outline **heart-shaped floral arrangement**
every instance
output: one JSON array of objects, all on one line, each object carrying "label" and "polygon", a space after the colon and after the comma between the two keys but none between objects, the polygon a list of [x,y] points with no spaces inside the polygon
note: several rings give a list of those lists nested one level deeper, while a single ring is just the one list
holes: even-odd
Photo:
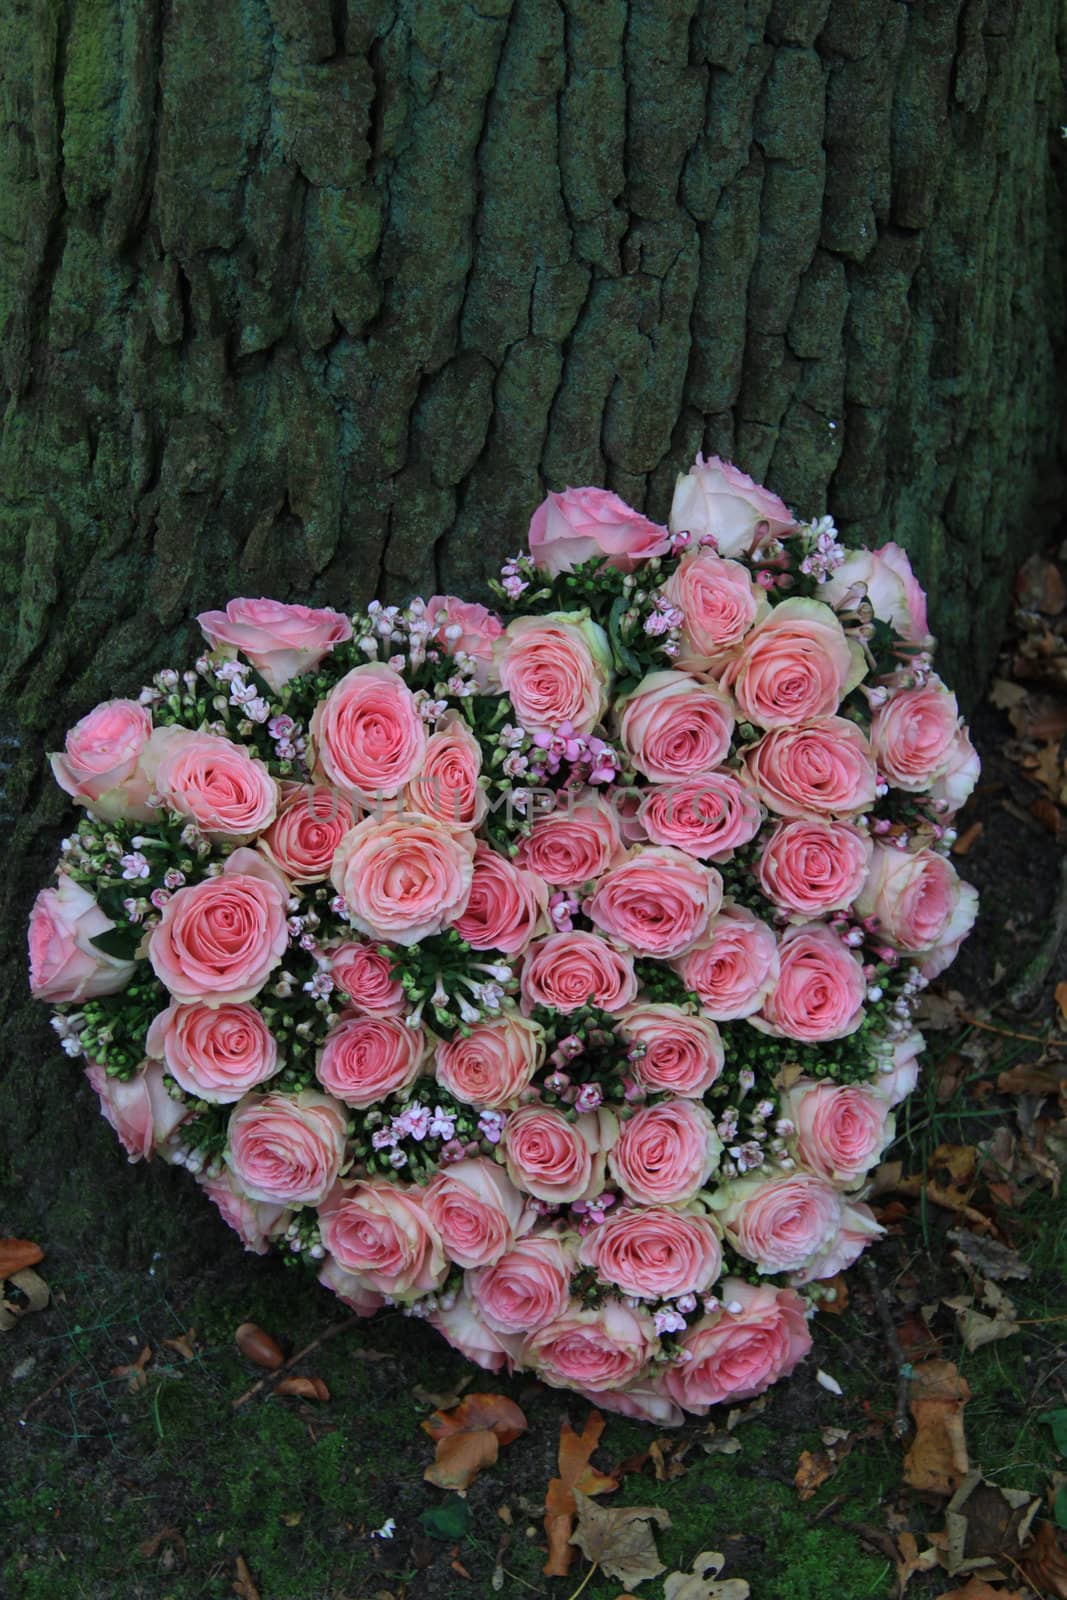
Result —
[{"label": "heart-shaped floral arrangement", "polygon": [[924,596],[901,549],[844,550],[829,518],[799,524],[781,500],[727,463],[701,460],[678,483],[667,528],[594,487],[551,494],[531,519],[528,553],[506,562],[497,585],[501,615],[449,595],[355,615],[244,598],[199,618],[210,649],[187,671],[163,670],[138,698],[101,704],[71,730],[52,771],[84,813],[31,917],[31,982],[129,1154],[184,1165],[250,1249],[304,1264],[360,1314],[399,1304],[485,1368],[522,1368],[625,1413],[667,1422],[757,1394],[793,1369],[811,1344],[806,1319],[822,1288],[883,1230],[861,1196],[893,1129],[892,1108],[914,1087],[922,1041],[911,1020],[919,990],[948,964],[975,917],[976,895],[948,862],[952,816],[973,788],[979,766],[952,693],[932,672]]}]

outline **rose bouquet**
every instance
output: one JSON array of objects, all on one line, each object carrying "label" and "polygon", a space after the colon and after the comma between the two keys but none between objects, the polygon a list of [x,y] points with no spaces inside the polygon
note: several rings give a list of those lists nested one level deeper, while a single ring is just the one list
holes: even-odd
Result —
[{"label": "rose bouquet", "polygon": [[846,551],[827,517],[806,524],[730,464],[697,458],[661,527],[598,488],[551,493],[530,522],[529,549],[502,568],[498,613],[447,595],[355,615],[244,598],[199,618],[208,647],[188,671],[162,670],[138,698],[101,704],[70,731],[52,771],[82,813],[29,923],[31,990],[55,1006],[55,1031],[85,1071],[131,1160],[155,1156],[188,1170],[249,1249],[305,1265],[360,1314],[391,1304],[422,1318],[482,1367],[526,1369],[620,1411],[665,1422],[759,1393],[803,1358],[819,1288],[883,1230],[862,1198],[924,1047],[911,1019],[920,989],[947,965],[975,918],[976,896],[950,865],[951,817],[973,788],[978,764],[951,690],[933,673],[924,597],[902,550]]}]

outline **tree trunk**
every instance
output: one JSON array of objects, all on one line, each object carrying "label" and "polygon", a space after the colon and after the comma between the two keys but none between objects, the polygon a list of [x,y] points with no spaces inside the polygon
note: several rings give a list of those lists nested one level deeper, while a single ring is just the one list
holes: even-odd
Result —
[{"label": "tree trunk", "polygon": [[[190,654],[195,613],[243,592],[345,606],[433,590],[479,591],[502,557],[519,546],[545,487],[602,482],[658,517],[696,449],[727,455],[809,515],[829,510],[852,541],[903,541],[929,587],[950,670],[972,691],[991,662],[1015,556],[1034,534],[1044,469],[1056,454],[1055,362],[1064,332],[1061,84],[1055,0],[359,0],[8,0],[0,24],[0,316],[6,408],[0,452],[0,547],[11,590],[2,615],[6,699],[20,723],[8,812],[23,811],[6,877],[7,1041],[24,1041],[5,1071],[9,1173],[39,1205],[124,1176],[85,1096],[78,1099],[39,1010],[26,1006],[21,926],[66,811],[46,782],[42,755],[96,699],[136,689],[156,666]],[[177,1187],[166,1172],[149,1183],[137,1238],[157,1243]]]}]

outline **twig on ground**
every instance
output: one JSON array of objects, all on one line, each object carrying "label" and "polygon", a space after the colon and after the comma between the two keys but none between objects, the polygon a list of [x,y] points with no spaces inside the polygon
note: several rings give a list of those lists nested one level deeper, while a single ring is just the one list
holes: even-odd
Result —
[{"label": "twig on ground", "polygon": [[292,1367],[310,1353],[332,1338],[352,1327],[361,1320],[360,1315],[353,1315],[342,1322],[331,1325],[321,1334],[292,1356],[279,1367],[263,1376],[239,1397],[232,1402],[233,1409],[237,1409],[266,1387],[280,1378]]},{"label": "twig on ground", "polygon": [[1061,1047],[1067,1045],[1067,1039],[1061,1039],[1051,1036],[1042,1036],[1025,1033],[985,1021],[965,1012],[959,1012],[960,1020],[970,1026],[1006,1037],[1044,1046]]},{"label": "twig on ground", "polygon": [[909,1428],[907,1412],[910,1380],[912,1375],[912,1364],[905,1359],[893,1320],[887,1296],[879,1280],[873,1262],[868,1258],[863,1261],[862,1268],[874,1300],[897,1372],[897,1397],[893,1428],[894,1437],[903,1439]]},{"label": "twig on ground", "polygon": [[1035,1003],[1055,962],[1061,945],[1067,935],[1067,853],[1061,859],[1056,895],[1046,933],[1037,951],[1007,994],[1008,1003],[1016,1010],[1026,1010]]},{"label": "twig on ground", "polygon": [[19,1426],[24,1426],[29,1414],[68,1380],[83,1365],[80,1358],[61,1374],[44,1390],[28,1403],[25,1409],[17,1420]]}]

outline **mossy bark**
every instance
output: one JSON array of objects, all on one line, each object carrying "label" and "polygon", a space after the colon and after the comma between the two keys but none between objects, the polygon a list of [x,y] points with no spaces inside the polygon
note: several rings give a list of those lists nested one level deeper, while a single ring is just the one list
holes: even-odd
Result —
[{"label": "mossy bark", "polygon": [[[1058,433],[1053,376],[1064,329],[1058,0],[359,0],[8,0],[0,15],[0,319],[5,406],[0,461],[3,705],[19,722],[8,799],[10,867],[5,879],[4,1131],[12,1207],[119,1181],[87,1097],[70,1106],[72,1078],[24,991],[21,924],[65,811],[46,783],[43,753],[80,712],[193,649],[192,616],[238,592],[349,605],[431,589],[479,590],[501,557],[522,543],[529,514],[546,487],[602,481],[656,516],[665,514],[675,476],[699,448],[728,455],[808,513],[830,510],[850,539],[905,542],[927,584],[951,669],[973,689],[991,660],[1015,554],[1029,538]],[[166,1173],[140,1192],[146,1208],[108,1224],[149,1246],[177,1192]]]}]

